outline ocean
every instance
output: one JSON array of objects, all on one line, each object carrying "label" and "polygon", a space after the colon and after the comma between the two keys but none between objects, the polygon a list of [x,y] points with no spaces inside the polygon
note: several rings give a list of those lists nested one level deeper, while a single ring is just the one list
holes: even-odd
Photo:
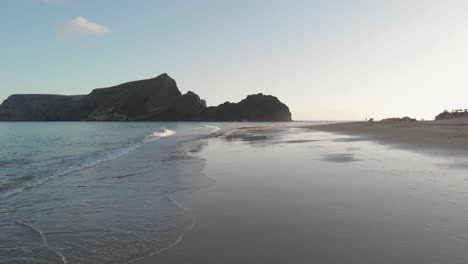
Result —
[{"label": "ocean", "polygon": [[[179,192],[189,192],[211,183],[202,177],[204,161],[194,156],[200,140],[221,129],[211,124],[191,123],[178,123],[56,122],[13,122],[0,124],[0,263],[125,263],[157,252],[171,246],[178,241],[187,229],[191,228],[194,220],[189,211],[172,196]],[[224,127],[232,126],[225,123]]]}]

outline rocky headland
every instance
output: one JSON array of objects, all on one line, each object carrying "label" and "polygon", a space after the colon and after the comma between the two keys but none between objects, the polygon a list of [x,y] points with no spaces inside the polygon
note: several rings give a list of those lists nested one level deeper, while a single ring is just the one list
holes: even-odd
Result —
[{"label": "rocky headland", "polygon": [[166,74],[162,74],[155,78],[130,82],[107,88],[94,89],[90,94],[73,96],[40,94],[17,94],[9,96],[0,106],[0,121],[292,121],[291,114],[289,108],[274,96],[261,94],[250,95],[238,103],[227,102],[215,107],[208,107],[204,101],[195,93],[190,91],[184,94],[180,92],[174,79]]}]

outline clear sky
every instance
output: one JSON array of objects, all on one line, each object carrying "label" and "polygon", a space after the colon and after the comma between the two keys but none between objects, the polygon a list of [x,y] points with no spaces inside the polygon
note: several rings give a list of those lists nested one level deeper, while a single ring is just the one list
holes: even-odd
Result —
[{"label": "clear sky", "polygon": [[468,1],[442,0],[354,0],[184,0],[0,0],[0,101],[14,93],[87,94],[94,88],[103,87],[137,79],[150,78],[166,72],[176,80],[182,92],[193,90],[212,106],[227,101],[239,101],[248,94],[261,92],[277,96],[290,107],[295,120],[359,120],[368,117],[381,118],[407,115],[429,119],[445,109],[468,108]]}]

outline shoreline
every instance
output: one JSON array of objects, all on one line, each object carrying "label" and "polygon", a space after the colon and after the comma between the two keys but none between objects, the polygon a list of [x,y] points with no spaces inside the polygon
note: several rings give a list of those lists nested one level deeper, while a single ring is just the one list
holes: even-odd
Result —
[{"label": "shoreline", "polygon": [[418,152],[434,156],[443,156],[466,157],[468,154],[468,119],[463,120],[424,121],[412,122],[392,122],[388,123],[382,122],[353,122],[315,125],[295,126],[294,127],[333,133],[344,134],[354,136],[364,141],[372,141],[392,147],[402,149]]},{"label": "shoreline", "polygon": [[[445,204],[447,200],[442,192],[430,199],[421,208],[420,199],[412,200],[413,191],[411,185],[428,187],[428,177],[438,165],[428,156],[438,156],[444,159],[453,170],[465,170],[468,166],[462,159],[455,163],[454,157],[465,157],[468,153],[468,126],[461,124],[441,124],[437,122],[389,123],[347,122],[349,123],[289,125],[245,127],[237,129],[241,137],[230,137],[234,144],[226,145],[222,137],[211,139],[209,146],[201,155],[209,161],[206,176],[216,181],[215,185],[197,191],[183,201],[183,205],[193,211],[197,219],[197,226],[185,233],[183,239],[177,245],[155,255],[144,258],[134,263],[141,264],[164,263],[174,264],[185,263],[243,263],[247,262],[268,263],[308,263],[316,261],[312,257],[328,259],[324,263],[336,263],[355,254],[349,247],[362,238],[364,243],[359,244],[357,256],[364,258],[368,248],[373,247],[374,241],[385,241],[387,233],[375,230],[385,230],[380,221],[389,221],[392,230],[400,236],[389,240],[387,246],[376,246],[376,251],[401,243],[400,239],[410,233],[417,237],[427,237],[421,240],[415,238],[413,242],[421,247],[437,253],[438,238],[426,232],[426,227],[440,225],[434,216],[424,217],[434,203]],[[293,136],[296,132],[310,136],[311,141],[319,147],[321,140],[313,140],[317,132],[348,135],[356,137],[334,137],[345,141],[325,140],[335,146],[341,146],[352,151],[367,151],[366,158],[374,154],[399,160],[400,164],[382,159],[381,163],[400,169],[409,182],[399,182],[397,178],[389,177],[387,168],[375,175],[381,181],[370,190],[368,174],[359,175],[360,168],[369,168],[354,162],[366,162],[377,171],[382,168],[371,159],[332,160],[335,172],[329,172],[330,165],[309,170],[300,170],[288,173],[292,169],[305,164],[307,155],[318,152],[314,154],[326,159],[328,153],[321,153],[321,149],[309,150],[300,144],[290,143],[286,149],[280,149],[267,161],[279,165],[283,155],[297,155],[294,149],[301,150],[300,160],[288,159],[291,164],[280,166],[262,166],[249,159],[245,160],[239,153],[246,153],[245,148],[269,157],[269,152],[264,152],[266,148],[275,149],[275,138],[265,139],[257,135],[273,133],[288,137]],[[408,202],[412,206],[408,210],[410,217],[406,221],[421,217],[430,224],[420,225],[417,220],[414,226],[400,225],[401,219],[391,217],[399,210],[400,205]],[[402,248],[394,262],[383,261],[379,263],[414,263],[408,259],[429,260],[424,256],[409,255],[413,248]],[[342,222],[343,212],[366,222],[370,229],[364,228],[359,222],[354,223]],[[421,171],[419,176],[406,175],[408,170],[425,163],[434,168]],[[347,183],[349,169],[354,172],[360,191],[356,192],[354,184]],[[456,174],[450,180],[462,187],[466,180]],[[387,192],[387,181],[399,191]],[[434,246],[419,244],[427,239],[434,241]],[[364,212],[368,217],[360,218],[353,210]],[[376,264],[382,254],[370,255]],[[334,247],[335,239],[343,235],[338,245],[339,250]],[[401,153],[410,157],[407,162],[399,157]],[[444,206],[434,214],[446,214]],[[358,192],[362,203],[354,204]],[[382,145],[374,150],[365,150],[373,145]],[[235,167],[225,166],[232,165],[229,160],[238,160]],[[418,191],[414,197],[422,196],[423,191]],[[409,151],[425,154],[413,156]],[[349,205],[343,207],[343,201],[351,201]],[[272,186],[279,188],[277,192],[272,192]],[[337,229],[342,229],[340,234],[333,232]],[[354,146],[367,146],[361,150]],[[244,169],[238,172],[236,165]],[[335,254],[342,254],[334,260]],[[277,206],[282,209],[279,215]],[[342,154],[331,153],[337,157]],[[381,200],[382,195],[389,196]],[[376,213],[380,216],[374,219]],[[461,254],[455,257],[465,257]]]},{"label": "shoreline", "polygon": [[399,122],[368,122],[361,121],[339,122],[331,122],[316,124],[299,124],[264,126],[247,126],[239,127],[240,130],[271,129],[287,129],[292,128],[305,129],[352,136],[356,137],[355,141],[370,141],[396,148],[408,150],[433,156],[443,156],[464,157],[468,155],[468,118],[464,119],[453,119],[433,121]]},{"label": "shoreline", "polygon": [[[324,258],[333,258],[327,245],[333,245],[334,235],[333,230],[348,225],[342,232],[357,239],[385,239],[384,233],[363,229],[364,233],[354,233],[354,228],[361,228],[360,224],[341,223],[341,216],[334,215],[343,211],[340,200],[335,201],[331,191],[330,202],[322,199],[327,193],[319,195],[321,183],[330,179],[320,178],[313,183],[320,186],[307,185],[309,170],[300,170],[293,173],[301,175],[299,179],[302,184],[293,181],[282,184],[279,194],[263,189],[286,173],[283,168],[258,167],[254,165],[262,176],[257,179],[255,174],[239,175],[224,164],[229,164],[230,156],[240,158],[236,151],[216,149],[216,145],[225,146],[222,138],[213,138],[209,145],[215,145],[214,152],[208,148],[208,153],[203,153],[209,162],[206,175],[216,181],[215,185],[197,191],[184,199],[183,205],[193,211],[197,220],[197,225],[184,234],[184,238],[176,245],[155,255],[142,258],[134,263],[141,264],[164,263],[174,264],[185,263],[240,263],[248,261],[262,263],[308,263],[313,262],[311,252]],[[263,133],[270,133],[274,130],[285,130],[279,133],[294,134],[295,129],[307,134],[306,130],[353,136],[342,141],[334,141],[342,145],[367,145],[374,141],[390,152],[400,153],[417,152],[424,154],[414,156],[417,161],[422,156],[437,156],[445,159],[454,170],[465,170],[468,164],[461,160],[457,163],[453,163],[455,157],[465,157],[468,153],[468,125],[448,122],[386,123],[350,122],[341,123],[313,125],[309,124],[299,125],[243,127],[236,129],[256,136],[243,138],[245,145],[257,143],[248,141]],[[385,216],[387,201],[398,211],[399,204],[404,203],[414,189],[406,190],[408,183],[396,183],[402,195],[395,195],[390,191],[388,200],[379,200],[370,212],[366,205],[370,198],[380,196],[369,192],[364,173],[363,200],[363,205],[351,204],[357,211],[362,210],[374,218],[374,210]],[[409,232],[435,240],[425,231],[425,227],[439,224],[416,225],[407,230],[405,225],[399,226],[400,219],[394,219],[390,223],[396,232],[404,236]],[[407,176],[410,181],[417,186],[423,186],[427,184],[423,174],[419,177]],[[404,249],[398,259],[403,260],[426,257],[408,255],[411,249]],[[409,200],[413,207],[409,212],[422,210],[422,215],[427,212],[419,204]],[[377,230],[381,229],[379,219],[366,218],[370,225],[375,225]],[[344,237],[343,254],[353,256],[345,247],[348,237]],[[303,190],[295,194],[303,197],[298,200],[291,195],[296,189]],[[281,215],[276,215],[275,205],[281,204]],[[403,163],[389,166],[411,166],[413,160],[408,160],[408,164]],[[325,243],[313,238],[317,236],[329,239]],[[326,213],[323,218],[314,214],[316,210]],[[337,168],[354,163],[338,162]],[[329,187],[333,189],[342,184],[333,182]],[[353,186],[345,195],[355,195]],[[394,181],[382,174],[382,181]],[[262,197],[266,195],[273,201],[264,201]],[[463,179],[454,178],[451,180],[465,183]],[[312,252],[309,246],[304,247],[303,242],[314,247]],[[435,203],[440,203],[439,196],[435,196]],[[297,161],[289,160],[297,165],[304,164]],[[378,187],[385,191],[386,183]],[[302,199],[308,200],[312,204],[304,204]],[[391,219],[391,214],[381,219]],[[355,217],[354,212],[349,211],[350,216]],[[398,243],[398,238],[389,244]],[[301,213],[306,208],[311,211]],[[260,144],[260,150],[266,146]],[[423,243],[416,239],[414,243]],[[327,169],[321,172],[327,174]],[[332,261],[322,263],[337,263]],[[274,146],[266,142],[269,147]],[[334,208],[331,212],[327,208]],[[323,226],[324,230],[316,226]]]}]

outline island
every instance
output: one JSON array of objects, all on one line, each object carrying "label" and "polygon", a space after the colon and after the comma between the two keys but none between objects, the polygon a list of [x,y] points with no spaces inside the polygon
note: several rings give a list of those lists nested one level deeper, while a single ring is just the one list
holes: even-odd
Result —
[{"label": "island", "polygon": [[190,91],[184,94],[180,92],[174,79],[165,73],[154,78],[124,83],[113,87],[94,89],[89,95],[76,95],[72,96],[44,94],[17,94],[9,96],[0,106],[0,121],[249,121],[266,122],[293,121],[288,107],[274,96],[261,94],[249,95],[243,100],[237,103],[226,102],[218,106],[207,107],[206,102],[195,93]]}]

